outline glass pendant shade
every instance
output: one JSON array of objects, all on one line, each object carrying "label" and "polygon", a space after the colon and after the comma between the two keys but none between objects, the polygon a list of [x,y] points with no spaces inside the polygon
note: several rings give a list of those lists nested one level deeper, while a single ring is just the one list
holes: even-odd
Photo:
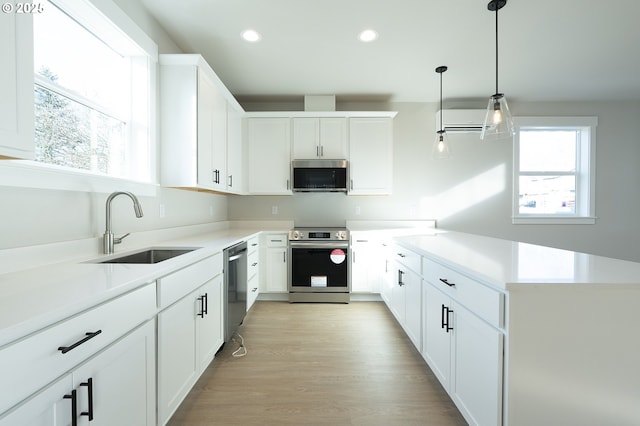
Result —
[{"label": "glass pendant shade", "polygon": [[513,137],[515,133],[514,129],[513,120],[505,97],[502,93],[498,93],[491,96],[489,100],[487,110],[481,135],[481,140],[496,140],[505,139]]},{"label": "glass pendant shade", "polygon": [[433,145],[432,152],[432,157],[435,159],[446,159],[451,157],[450,147],[447,136],[446,131],[442,130],[438,131]]}]

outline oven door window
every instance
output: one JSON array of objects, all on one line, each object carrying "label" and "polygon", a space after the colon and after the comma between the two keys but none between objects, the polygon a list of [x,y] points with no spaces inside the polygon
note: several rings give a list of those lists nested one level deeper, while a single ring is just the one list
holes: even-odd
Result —
[{"label": "oven door window", "polygon": [[348,287],[348,273],[347,248],[334,249],[330,248],[292,248],[291,271],[291,283],[292,287],[324,288],[332,288],[339,287],[344,288]]}]

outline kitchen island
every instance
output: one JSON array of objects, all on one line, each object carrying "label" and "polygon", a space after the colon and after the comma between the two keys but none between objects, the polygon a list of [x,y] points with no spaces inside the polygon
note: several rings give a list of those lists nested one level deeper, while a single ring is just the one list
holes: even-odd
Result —
[{"label": "kitchen island", "polygon": [[[640,425],[640,371],[637,367],[640,344],[636,329],[640,323],[640,264],[582,253],[462,233],[435,230],[427,234],[396,237],[397,246],[420,256],[422,260],[422,287],[424,296],[422,306],[423,340],[419,349],[436,374],[439,367],[437,353],[428,349],[435,335],[430,333],[429,308],[435,299],[444,300],[435,315],[451,335],[450,371],[443,384],[471,424],[539,425],[544,424],[579,425]],[[491,401],[500,405],[487,410],[486,404],[473,405],[478,401],[487,402],[486,392],[493,393]],[[477,375],[479,371],[489,371],[487,375]]]}]

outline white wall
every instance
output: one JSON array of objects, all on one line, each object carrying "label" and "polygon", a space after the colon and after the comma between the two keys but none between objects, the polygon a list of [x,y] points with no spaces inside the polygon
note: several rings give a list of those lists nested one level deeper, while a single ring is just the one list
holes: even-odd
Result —
[{"label": "white wall", "polygon": [[[436,161],[429,157],[435,133],[435,114],[438,104],[415,103],[340,105],[338,109],[389,109],[398,111],[394,124],[394,188],[391,196],[348,196],[337,194],[314,195],[233,197],[229,201],[229,217],[233,219],[294,220],[299,224],[338,223],[345,220],[410,219],[436,219],[442,228],[523,241],[631,260],[640,261],[640,226],[635,218],[640,208],[640,198],[635,189],[640,181],[640,102],[541,103],[512,103],[511,108],[515,115],[571,115],[598,116],[596,172],[596,214],[598,218],[595,225],[515,225],[511,224],[512,180],[512,145],[508,142],[481,142],[477,134],[450,134],[453,153],[453,159]],[[458,106],[484,108],[484,101],[473,104],[466,103]],[[278,206],[278,215],[271,215],[271,206]],[[248,111],[256,105],[245,104]],[[355,215],[356,207],[360,207],[360,215]]]}]

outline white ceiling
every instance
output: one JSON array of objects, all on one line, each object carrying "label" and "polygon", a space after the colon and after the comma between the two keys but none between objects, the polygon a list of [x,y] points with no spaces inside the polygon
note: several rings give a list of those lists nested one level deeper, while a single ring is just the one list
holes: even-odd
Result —
[{"label": "white ceiling", "polygon": [[[201,53],[236,97],[282,98],[306,95],[335,94],[339,100],[368,98],[396,101],[437,101],[439,97],[439,75],[433,70],[441,64],[450,68],[443,76],[445,100],[484,99],[495,92],[495,14],[487,10],[487,0],[141,0],[185,53]],[[640,99],[640,0],[509,0],[507,6],[499,11],[500,72],[499,89],[512,101]],[[366,28],[373,28],[380,34],[377,41],[366,44],[357,40],[357,33]],[[262,33],[262,41],[251,44],[241,39],[240,33],[249,27]]]}]

